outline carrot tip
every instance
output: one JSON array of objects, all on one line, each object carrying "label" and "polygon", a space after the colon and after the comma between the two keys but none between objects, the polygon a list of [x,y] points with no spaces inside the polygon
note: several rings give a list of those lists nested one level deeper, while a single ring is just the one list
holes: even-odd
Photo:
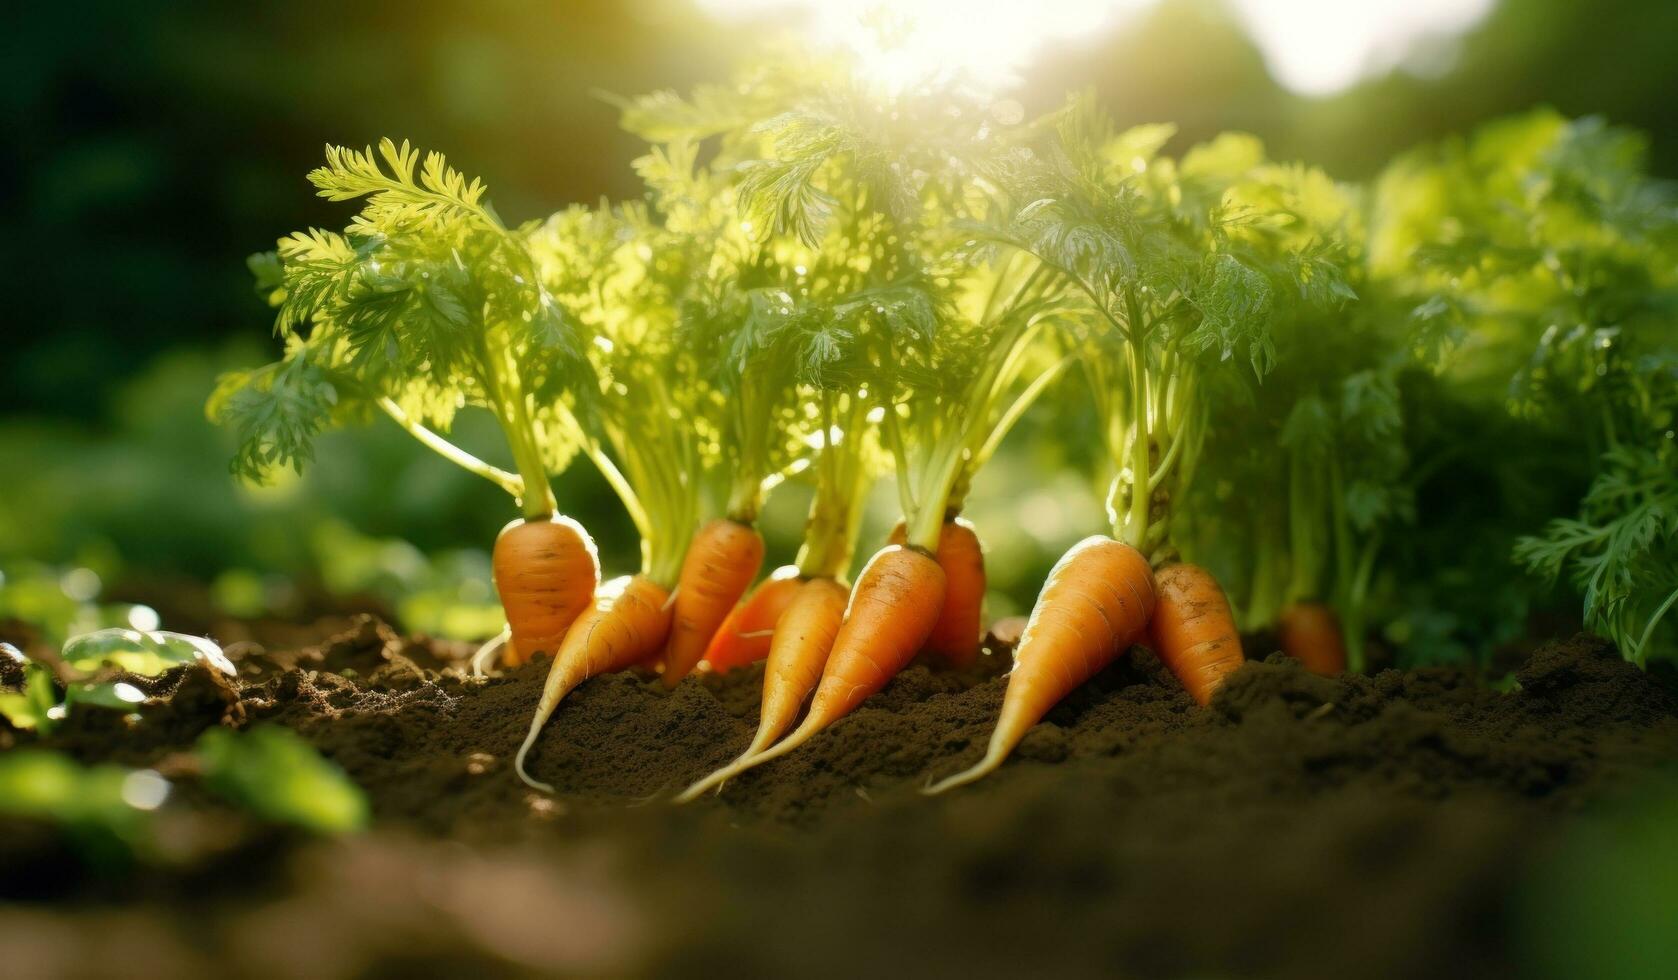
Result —
[{"label": "carrot tip", "polygon": [[722,783],[748,770],[786,754],[800,746],[822,730],[823,726],[819,723],[812,725],[812,716],[807,716],[804,724],[780,741],[769,747],[755,752],[749,749],[738,759],[692,786],[676,799],[676,803],[685,803],[701,794],[713,783],[720,789]]},{"label": "carrot tip", "polygon": [[937,795],[947,791],[973,782],[995,771],[1007,757],[1005,753],[987,753],[986,757],[973,766],[922,788],[921,792],[925,795]]},{"label": "carrot tip", "polygon": [[691,802],[713,788],[720,793],[727,781],[746,769],[756,753],[748,751],[729,763],[697,781],[672,800],[676,804],[685,804]]},{"label": "carrot tip", "polygon": [[482,645],[469,660],[470,674],[475,678],[482,678],[487,676],[489,672],[488,668],[501,648],[505,646],[511,637],[511,629],[508,625],[502,631]]},{"label": "carrot tip", "polygon": [[533,721],[528,734],[516,754],[514,764],[515,771],[521,781],[532,788],[551,795],[557,795],[557,790],[550,784],[536,780],[527,773],[525,763],[528,752],[533,746],[546,720],[545,716],[538,712],[537,718]]}]

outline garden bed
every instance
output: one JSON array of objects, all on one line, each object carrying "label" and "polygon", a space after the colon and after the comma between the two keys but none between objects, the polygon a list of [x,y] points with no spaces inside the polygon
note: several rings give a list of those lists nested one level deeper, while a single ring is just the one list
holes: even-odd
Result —
[{"label": "garden bed", "polygon": [[115,875],[85,871],[46,829],[11,823],[0,840],[0,956],[21,976],[119,975],[308,977],[645,973],[676,976],[1057,975],[1372,977],[1495,975],[1524,968],[1527,882],[1568,826],[1672,771],[1678,756],[1678,692],[1667,674],[1640,671],[1587,637],[1539,647],[1504,695],[1465,673],[1436,669],[1327,680],[1276,656],[1241,668],[1209,710],[1199,710],[1149,654],[1137,649],[1059,705],[996,776],[938,799],[918,794],[925,782],[977,760],[1002,698],[1005,646],[963,674],[912,666],[857,712],[789,757],[740,776],[719,795],[674,809],[664,799],[739,752],[754,728],[759,670],[689,680],[667,694],[655,680],[627,673],[594,679],[566,701],[531,755],[531,773],[561,790],[556,799],[526,789],[509,768],[541,685],[545,662],[481,683],[461,677],[462,646],[402,637],[372,618],[323,620],[311,645],[229,647],[241,674],[232,684],[196,667],[145,684],[154,697],[131,725],[114,712],[78,711],[43,744],[81,758],[164,770],[209,725],[275,722],[296,730],[366,789],[376,818],[370,835],[323,842],[264,829],[195,795],[188,779],[169,805],[172,861]]}]

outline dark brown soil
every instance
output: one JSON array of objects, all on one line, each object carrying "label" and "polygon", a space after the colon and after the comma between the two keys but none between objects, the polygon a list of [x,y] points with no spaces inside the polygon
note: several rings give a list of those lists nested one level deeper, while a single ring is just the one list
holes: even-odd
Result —
[{"label": "dark brown soil", "polygon": [[0,959],[19,976],[239,976],[307,978],[490,975],[1431,977],[1514,975],[1523,969],[1511,906],[1534,863],[1575,816],[1673,773],[1678,760],[1678,695],[1669,679],[1629,667],[1588,637],[1541,647],[1518,672],[1519,690],[1501,695],[1458,671],[1424,671],[1330,680],[1309,675],[1278,656],[1243,667],[1209,710],[1197,709],[1147,652],[1135,651],[1059,706],[996,776],[938,799],[921,796],[920,786],[977,759],[1001,700],[1005,653],[958,674],[915,665],[851,717],[792,756],[739,777],[719,796],[674,809],[666,798],[743,747],[755,722],[758,671],[688,681],[669,694],[654,680],[629,674],[594,679],[566,701],[531,755],[532,773],[560,788],[557,800],[525,789],[509,770],[542,681],[542,664],[481,684],[459,676],[460,648],[398,636],[373,619],[329,623],[330,641],[273,652],[235,647],[242,677],[231,686],[196,668],[159,681],[139,723],[84,711],[45,743],[85,759],[164,767],[208,725],[277,722],[301,732],[364,787],[375,805],[376,831],[360,838],[319,842],[256,827],[184,787],[170,822],[183,858],[113,877],[82,870],[44,829],[13,824],[0,833]]}]

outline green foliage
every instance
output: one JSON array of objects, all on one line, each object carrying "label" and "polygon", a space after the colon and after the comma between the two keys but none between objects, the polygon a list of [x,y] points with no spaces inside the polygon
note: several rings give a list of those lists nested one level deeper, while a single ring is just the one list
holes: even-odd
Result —
[{"label": "green foliage", "polygon": [[239,443],[231,466],[234,474],[253,483],[268,483],[275,469],[288,468],[299,474],[314,457],[314,439],[330,424],[339,399],[337,390],[318,365],[302,356],[222,376],[206,407],[210,419],[230,427]]},{"label": "green foliage", "polygon": [[1174,504],[1190,490],[1208,428],[1208,406],[1244,402],[1277,362],[1275,323],[1285,310],[1331,310],[1353,296],[1342,267],[1340,230],[1314,213],[1336,190],[1322,178],[1266,163],[1262,146],[1253,138],[1232,133],[1189,150],[1179,162],[1157,154],[1170,132],[1155,125],[1119,134],[1087,95],[1067,104],[1028,152],[1008,158],[997,176],[1006,193],[1005,208],[979,230],[983,238],[1033,254],[1089,302],[1082,361],[1092,388],[1110,463],[1109,511],[1116,535],[1151,554],[1168,554]]},{"label": "green foliage", "polygon": [[617,208],[573,208],[554,216],[531,233],[544,281],[583,340],[593,383],[575,391],[577,423],[586,435],[589,454],[628,509],[642,543],[642,572],[673,586],[688,539],[722,474],[715,464],[720,453],[719,399],[705,377],[706,367],[693,358],[679,327],[690,291],[701,279],[702,239],[676,235],[640,205]]},{"label": "green foliage", "polygon": [[100,603],[98,593],[102,582],[99,574],[87,565],[64,569],[31,562],[17,562],[0,566],[0,618],[14,619],[29,625],[39,632],[43,641],[50,644],[62,644],[72,636],[118,625],[143,625],[156,616],[149,608],[119,603]]},{"label": "green foliage", "polygon": [[1678,457],[1670,443],[1653,450],[1619,447],[1605,453],[1601,470],[1581,502],[1579,518],[1557,518],[1539,536],[1521,538],[1516,547],[1516,558],[1552,581],[1567,571],[1584,597],[1587,625],[1615,641],[1625,657],[1641,664],[1662,637],[1661,624],[1678,600]]},{"label": "green foliage", "polygon": [[[329,151],[310,179],[325,200],[360,202],[345,228],[300,230],[249,262],[258,295],[275,308],[283,358],[225,378],[208,407],[237,442],[232,469],[282,499],[302,471],[342,493],[366,472],[330,456],[328,432],[384,414],[446,459],[523,499],[528,514],[555,506],[547,482],[581,450],[622,498],[644,541],[643,567],[669,575],[696,520],[714,510],[750,517],[783,474],[808,469],[833,533],[854,538],[856,489],[891,457],[901,507],[919,539],[965,501],[976,472],[1073,353],[1096,403],[1066,456],[1097,442],[1114,531],[1162,560],[1177,552],[1216,567],[1254,627],[1290,600],[1329,598],[1356,634],[1367,617],[1406,648],[1476,655],[1520,631],[1551,580],[1577,585],[1588,621],[1636,660],[1671,649],[1675,536],[1671,434],[1678,409],[1678,224],[1671,190],[1645,175],[1643,139],[1594,121],[1536,112],[1400,158],[1367,190],[1339,185],[1314,168],[1272,162],[1258,138],[1228,132],[1179,151],[1172,125],[1117,130],[1089,96],[1025,125],[1020,108],[938,82],[885,91],[838,57],[775,56],[722,84],[619,101],[624,126],[651,143],[634,165],[642,195],[509,228],[489,206],[483,183],[406,144]],[[386,538],[390,525],[365,536],[333,530],[291,535],[334,589],[428,598],[403,607],[405,620],[475,630],[487,603],[462,585],[480,566],[435,570]],[[507,471],[462,448],[473,419],[498,424],[513,462]],[[402,522],[447,524],[478,508],[436,511],[417,477]],[[33,615],[66,623],[82,606],[44,596]],[[1508,574],[1515,556],[1539,574],[1527,582]],[[18,521],[0,513],[0,539],[19,533]],[[23,473],[32,502],[51,499]],[[1464,596],[1486,596],[1476,621]]]},{"label": "green foliage", "polygon": [[1362,275],[1363,221],[1356,189],[1337,184],[1313,167],[1267,163],[1255,142],[1223,141],[1222,153],[1196,162],[1195,173],[1215,172],[1226,186],[1219,200],[1228,213],[1241,216],[1234,233],[1248,237],[1291,287],[1267,286],[1268,310],[1249,314],[1267,317],[1266,370],[1257,386],[1223,373],[1213,381],[1207,443],[1199,486],[1189,488],[1181,537],[1185,553],[1217,570],[1247,629],[1265,628],[1290,602],[1328,602],[1342,618],[1352,669],[1362,669],[1362,638],[1368,619],[1375,562],[1390,526],[1414,516],[1398,378],[1407,366],[1404,338]]},{"label": "green foliage", "polygon": [[[1544,528],[1510,526],[1508,537],[1524,534],[1515,556],[1545,580],[1569,577],[1583,594],[1585,622],[1616,641],[1625,655],[1640,662],[1654,649],[1671,649],[1672,631],[1661,624],[1678,590],[1678,532],[1671,435],[1678,408],[1678,204],[1670,188],[1645,177],[1642,138],[1589,119],[1570,121],[1545,110],[1488,125],[1470,139],[1416,152],[1394,164],[1378,184],[1378,231],[1371,249],[1373,268],[1413,303],[1420,346],[1436,354],[1435,366],[1471,397],[1479,396],[1493,410],[1501,381],[1507,409],[1536,434],[1525,449],[1549,448],[1555,472],[1570,473],[1573,459],[1596,461],[1576,514],[1551,519]],[[1509,455],[1517,448],[1505,442],[1496,451]]]},{"label": "green foliage", "polygon": [[[526,230],[508,231],[484,201],[484,186],[449,166],[442,156],[385,140],[375,152],[328,147],[326,165],[309,174],[320,195],[332,201],[362,200],[362,209],[344,233],[304,230],[281,239],[274,255],[251,260],[259,292],[278,308],[276,328],[288,345],[283,361],[225,378],[208,405],[211,418],[234,427],[241,439],[233,471],[261,483],[280,465],[300,470],[312,457],[313,440],[332,423],[381,409],[446,457],[522,496],[527,517],[552,512],[554,503],[547,474],[564,468],[578,441],[569,416],[555,408],[587,370],[568,322],[541,280]],[[422,428],[447,430],[461,405],[485,407],[502,425],[519,477],[497,471]]]},{"label": "green foliage", "polygon": [[387,138],[380,141],[377,157],[370,147],[362,151],[328,144],[325,150],[327,164],[309,173],[308,178],[324,198],[338,202],[366,198],[363,219],[371,224],[392,216],[400,218],[440,219],[452,216],[469,216],[500,224],[482,202],[486,189],[478,178],[469,179],[449,165],[441,153],[427,152],[421,165],[421,154],[405,140],[399,147]]},{"label": "green foliage", "polygon": [[274,726],[261,726],[239,734],[219,727],[205,732],[196,745],[205,784],[213,791],[268,821],[294,825],[316,833],[336,834],[359,831],[367,825],[372,811],[363,792],[337,766],[321,757],[314,748],[290,730]]}]

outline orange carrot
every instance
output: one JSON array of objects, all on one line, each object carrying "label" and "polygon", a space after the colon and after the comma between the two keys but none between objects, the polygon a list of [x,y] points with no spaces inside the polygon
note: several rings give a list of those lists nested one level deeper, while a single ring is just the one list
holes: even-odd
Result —
[{"label": "orange carrot", "polygon": [[889,545],[877,552],[859,574],[806,717],[795,731],[770,748],[735,763],[731,776],[790,752],[861,704],[867,697],[881,690],[922,648],[943,606],[944,576],[935,559],[927,552],[911,546]]},{"label": "orange carrot", "polygon": [[1291,604],[1283,610],[1278,619],[1280,645],[1284,653],[1300,661],[1308,671],[1327,676],[1336,676],[1346,671],[1347,653],[1340,621],[1332,609],[1325,604],[1301,601]]},{"label": "orange carrot", "polygon": [[799,582],[796,593],[777,626],[765,671],[759,724],[752,743],[733,763],[694,783],[676,801],[689,802],[713,786],[718,786],[747,767],[754,757],[764,751],[791,728],[803,704],[820,679],[844,617],[848,596],[846,588],[831,578],[813,578]]},{"label": "orange carrot", "polygon": [[503,665],[513,668],[538,654],[551,654],[558,650],[568,629],[591,602],[599,582],[599,565],[594,543],[582,526],[568,517],[554,516],[514,521],[505,527],[494,542],[492,573],[512,636],[503,653]]},{"label": "orange carrot", "polygon": [[[982,633],[981,625],[986,576],[982,546],[971,523],[960,517],[946,519],[942,527],[936,557],[947,579],[944,605],[937,623],[927,641],[926,649],[958,667],[970,665],[978,655]],[[906,540],[906,526],[900,521],[890,536],[890,544],[903,544]]]},{"label": "orange carrot", "polygon": [[665,652],[664,684],[671,688],[697,665],[718,628],[749,587],[761,565],[764,548],[762,538],[753,527],[726,517],[706,522],[694,533],[682,566],[674,596],[674,613],[669,644]]},{"label": "orange carrot", "polygon": [[1142,637],[1157,604],[1154,577],[1146,559],[1135,548],[1098,534],[1075,544],[1052,569],[1042,589],[1017,648],[1000,715],[983,759],[976,765],[927,788],[926,792],[938,793],[975,780],[997,769],[1033,726],[1074,689],[1089,679]]},{"label": "orange carrot", "polygon": [[593,604],[572,625],[555,655],[528,733],[515,758],[515,771],[527,785],[552,793],[553,786],[533,780],[524,769],[525,759],[546,721],[550,718],[562,698],[584,681],[596,675],[625,669],[642,661],[665,642],[670,629],[671,616],[667,604],[669,592],[645,575],[623,576],[602,585]]},{"label": "orange carrot", "polygon": [[777,569],[744,601],[735,607],[718,628],[705,653],[704,662],[717,672],[723,672],[761,660],[769,654],[772,644],[772,633],[781,617],[789,607],[804,581],[799,576],[797,566],[789,565]]},{"label": "orange carrot", "polygon": [[1156,572],[1159,600],[1150,629],[1151,647],[1199,704],[1207,705],[1226,678],[1244,662],[1240,638],[1226,595],[1210,573],[1198,566],[1178,562]]}]

